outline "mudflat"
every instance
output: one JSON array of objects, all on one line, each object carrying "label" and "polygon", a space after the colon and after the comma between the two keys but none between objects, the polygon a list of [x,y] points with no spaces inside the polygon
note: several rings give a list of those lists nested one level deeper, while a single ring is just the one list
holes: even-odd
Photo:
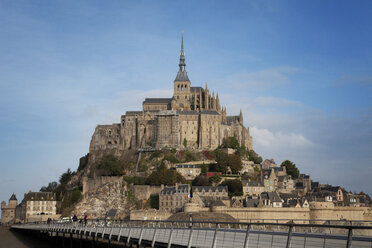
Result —
[{"label": "mudflat", "polygon": [[17,232],[12,231],[8,228],[6,227],[0,226],[0,248],[45,248],[50,247],[49,245],[45,243],[33,238]]}]

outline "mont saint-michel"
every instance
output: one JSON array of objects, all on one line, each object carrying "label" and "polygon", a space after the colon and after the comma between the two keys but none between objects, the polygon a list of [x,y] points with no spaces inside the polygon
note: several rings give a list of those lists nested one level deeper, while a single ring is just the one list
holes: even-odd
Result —
[{"label": "mont saint-michel", "polygon": [[97,126],[92,136],[88,154],[80,158],[79,165],[76,171],[68,170],[60,176],[59,182],[52,182],[41,188],[39,192],[29,191],[19,203],[15,193],[10,196],[9,203],[1,202],[2,223],[7,224],[61,219],[73,216],[77,218],[102,218],[110,214],[113,219],[148,220],[184,220],[190,213],[197,219],[236,221],[271,219],[304,223],[314,220],[338,220],[363,221],[372,220],[371,200],[368,194],[351,192],[340,185],[329,185],[313,180],[310,174],[300,173],[301,167],[287,159],[278,165],[273,158],[264,160],[254,151],[253,141],[248,128],[244,126],[242,110],[237,116],[228,115],[218,93],[206,87],[192,85],[187,72],[183,38],[182,36],[178,71],[173,82],[173,95],[168,98],[146,98],[142,103],[142,110],[127,110],[118,123]]},{"label": "mont saint-michel", "polygon": [[240,146],[253,150],[252,138],[249,133],[249,128],[244,127],[242,111],[239,116],[228,116],[226,107],[221,106],[219,95],[212,90],[208,89],[207,83],[204,88],[192,85],[186,70],[186,66],[183,40],[182,36],[181,50],[179,62],[179,69],[173,84],[173,96],[169,98],[146,98],[143,102],[141,111],[127,111],[126,114],[121,116],[121,122],[116,124],[108,125],[101,125],[97,126],[90,145],[90,151],[106,149],[136,149],[146,147],[162,148],[167,147],[181,148],[214,149],[221,145],[224,139],[231,137],[235,137],[238,141]]}]

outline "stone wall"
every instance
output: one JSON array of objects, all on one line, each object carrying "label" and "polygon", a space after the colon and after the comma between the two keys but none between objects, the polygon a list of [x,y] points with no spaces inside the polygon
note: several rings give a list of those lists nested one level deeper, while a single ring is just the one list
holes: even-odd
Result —
[{"label": "stone wall", "polygon": [[92,193],[94,194],[99,188],[108,183],[120,181],[124,180],[121,178],[123,177],[109,176],[103,176],[96,178],[89,178],[86,176],[84,176],[83,179],[83,196],[86,197],[90,194]]},{"label": "stone wall", "polygon": [[161,186],[157,186],[141,185],[134,185],[133,188],[133,193],[135,197],[139,200],[144,201],[142,200],[147,200],[149,199],[151,195],[158,195],[160,192],[162,188]]},{"label": "stone wall", "polygon": [[148,209],[150,210],[132,210],[130,213],[130,220],[165,220],[169,218],[172,214],[171,212],[167,211],[152,209]]}]

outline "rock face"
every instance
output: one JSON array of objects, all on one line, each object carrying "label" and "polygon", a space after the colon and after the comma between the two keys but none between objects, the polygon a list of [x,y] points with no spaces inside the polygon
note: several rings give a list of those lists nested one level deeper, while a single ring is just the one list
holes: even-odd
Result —
[{"label": "rock face", "polygon": [[84,197],[84,199],[76,205],[73,214],[75,214],[79,217],[83,216],[87,214],[89,218],[104,218],[106,213],[111,209],[117,209],[117,214],[116,218],[124,218],[128,216],[130,210],[135,209],[135,201],[130,201],[130,197],[128,197],[129,191],[126,183],[122,177],[117,177],[116,180],[112,180],[106,183],[99,185],[89,192],[88,191],[89,197]]}]

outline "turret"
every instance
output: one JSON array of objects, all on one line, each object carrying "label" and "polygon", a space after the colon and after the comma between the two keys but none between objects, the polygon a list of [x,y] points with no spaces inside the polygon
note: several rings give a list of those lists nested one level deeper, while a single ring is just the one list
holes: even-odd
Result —
[{"label": "turret", "polygon": [[9,200],[9,206],[16,206],[18,203],[17,199],[15,194],[13,193]]},{"label": "turret", "polygon": [[243,116],[242,111],[240,108],[239,122],[239,123],[243,125]]},{"label": "turret", "polygon": [[217,111],[220,111],[221,109],[219,98],[218,93],[217,94],[216,99]]}]

